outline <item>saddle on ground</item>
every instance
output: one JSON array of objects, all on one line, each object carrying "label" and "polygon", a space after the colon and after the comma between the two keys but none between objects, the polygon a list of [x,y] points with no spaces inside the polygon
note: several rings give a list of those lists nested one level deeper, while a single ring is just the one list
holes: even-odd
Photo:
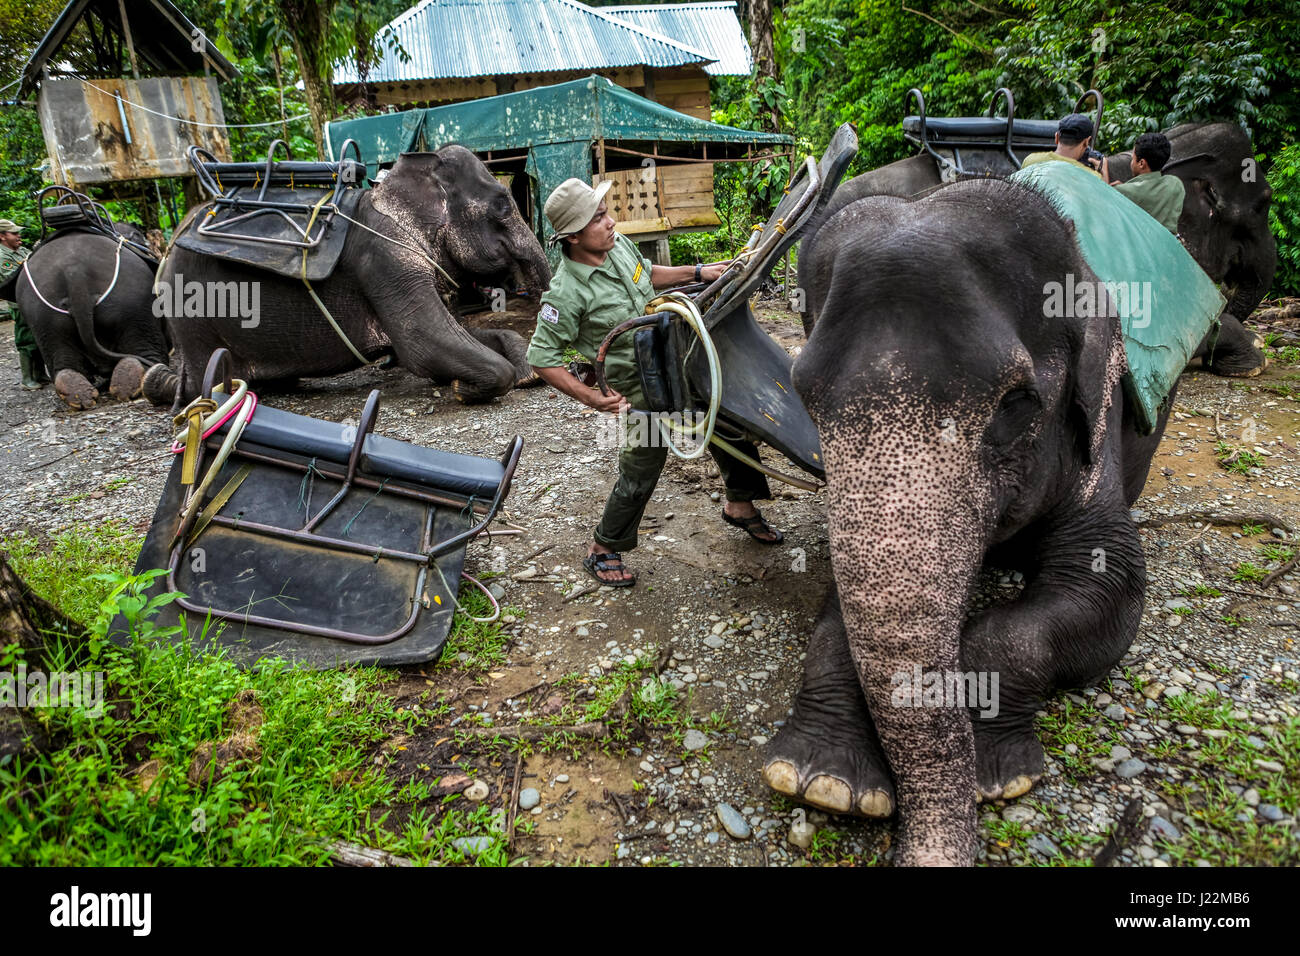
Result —
[{"label": "saddle on ground", "polygon": [[[176,590],[186,595],[161,609],[159,626],[177,624],[185,612],[184,629],[170,640],[220,648],[241,666],[274,656],[312,667],[364,664],[394,665],[432,661],[440,655],[451,627],[467,544],[495,517],[507,496],[524,442],[516,435],[497,459],[454,453],[374,435],[380,393],[372,390],[356,425],[334,423],[259,405],[195,508],[188,508],[202,476],[228,437],[229,420],[201,441],[189,485],[184,484],[185,458],[178,454],[136,565],[137,574],[161,567],[167,572],[151,583],[150,595]],[[202,394],[219,402],[232,395],[228,355],[221,349],[210,359]],[[119,617],[110,629],[111,640],[126,641],[130,623]]]}]

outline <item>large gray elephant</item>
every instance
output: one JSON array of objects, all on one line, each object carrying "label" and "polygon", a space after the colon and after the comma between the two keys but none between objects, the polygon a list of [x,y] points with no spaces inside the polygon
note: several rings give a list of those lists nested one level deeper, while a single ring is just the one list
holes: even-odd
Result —
[{"label": "large gray elephant", "polygon": [[[435,152],[403,154],[386,177],[360,198],[354,217],[364,228],[352,225],[333,275],[311,285],[349,340],[369,361],[391,354],[402,368],[438,383],[452,383],[456,397],[467,402],[487,401],[533,379],[522,336],[507,330],[468,330],[457,321],[442,297],[450,290],[430,258],[461,286],[471,282],[541,294],[549,284],[549,267],[538,241],[522,219],[507,190],[468,149],[450,145]],[[217,347],[230,350],[234,376],[250,381],[333,375],[361,365],[315,304],[303,282],[192,252],[173,243],[159,275],[159,287],[170,290],[180,275],[185,283],[239,283],[238,288],[256,290],[259,314],[254,321],[233,308],[196,318],[168,317],[179,376],[165,367],[150,370],[145,380],[145,395],[155,402],[188,401],[197,395],[207,359]],[[207,214],[208,204],[193,210],[188,218]]]},{"label": "large gray elephant", "polygon": [[[101,388],[107,387],[112,397],[125,401],[139,395],[145,369],[167,358],[168,346],[162,321],[152,313],[155,261],[97,231],[73,228],[59,231],[37,245],[25,266],[0,289],[0,298],[13,298],[32,331],[53,379],[57,394],[74,410],[94,407]],[[113,223],[118,234],[147,249],[148,241],[139,228],[129,223]]]},{"label": "large gray elephant", "polygon": [[[1044,318],[1044,290],[1049,281],[1097,282],[1073,239],[1073,228],[1038,193],[1002,180],[963,181],[916,200],[874,196],[843,207],[807,242],[802,269],[820,319],[793,368],[793,382],[819,429],[826,467],[831,557],[835,581],[809,642],[804,680],[789,721],[768,747],[763,778],[781,794],[831,811],[879,818],[900,810],[899,864],[969,864],[976,849],[976,799],[1012,798],[1026,792],[1043,771],[1043,752],[1032,719],[1055,687],[1084,685],[1110,671],[1131,643],[1140,621],[1145,581],[1143,550],[1128,508],[1137,497],[1165,423],[1142,437],[1120,384],[1126,357],[1118,320],[1105,303],[1098,317]],[[978,579],[984,567],[1020,569],[1027,581],[1019,598],[978,611],[971,606]],[[980,706],[966,693],[975,682]]]},{"label": "large gray elephant", "polygon": [[[1267,221],[1271,192],[1261,170],[1256,170],[1250,138],[1239,126],[1227,123],[1181,125],[1167,131],[1173,149],[1168,170],[1185,182],[1186,200],[1178,229],[1193,256],[1214,282],[1224,283],[1228,304],[1221,318],[1221,329],[1210,334],[1194,354],[1213,373],[1229,376],[1257,375],[1266,365],[1261,342],[1241,326],[1268,291],[1276,265],[1276,246]],[[857,176],[840,186],[831,202],[831,212],[861,198],[877,195],[910,198],[944,184],[934,159],[923,153]],[[1130,153],[1109,156],[1111,180],[1131,179]],[[805,332],[810,332],[817,315],[810,309],[804,313]]]}]

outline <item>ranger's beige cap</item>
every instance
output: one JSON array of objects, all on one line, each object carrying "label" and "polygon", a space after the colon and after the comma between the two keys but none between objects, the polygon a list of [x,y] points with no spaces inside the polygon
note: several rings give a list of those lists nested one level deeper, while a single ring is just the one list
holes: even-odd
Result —
[{"label": "ranger's beige cap", "polygon": [[0,233],[19,233],[23,227],[18,225],[11,220],[5,219],[0,219]]},{"label": "ranger's beige cap", "polygon": [[556,243],[564,236],[579,232],[590,223],[606,193],[612,185],[612,181],[606,179],[594,188],[577,178],[570,178],[558,186],[546,200],[544,211],[555,233],[549,242]]}]

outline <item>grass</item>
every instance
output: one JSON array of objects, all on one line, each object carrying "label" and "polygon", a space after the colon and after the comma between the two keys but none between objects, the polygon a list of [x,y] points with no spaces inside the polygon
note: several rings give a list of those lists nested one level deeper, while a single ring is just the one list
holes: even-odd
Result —
[{"label": "grass", "polygon": [[[509,614],[520,620],[524,612],[514,607],[502,607],[500,616],[493,622],[474,621],[469,618],[483,618],[491,615],[492,604],[480,590],[472,585],[463,587],[458,598],[461,613],[456,613],[455,622],[437,666],[441,670],[458,669],[479,675],[505,664],[508,637],[502,629],[500,618]],[[461,653],[468,655],[464,660],[460,658]]]},{"label": "grass", "polygon": [[1200,597],[1204,597],[1215,598],[1222,597],[1222,592],[1215,588],[1202,584],[1198,584],[1185,588],[1180,591],[1181,595],[1189,598]]},{"label": "grass", "polygon": [[[89,627],[84,640],[49,635],[42,670],[102,672],[107,704],[100,716],[79,708],[31,708],[24,713],[55,741],[48,752],[0,757],[0,865],[310,865],[330,861],[329,842],[342,841],[395,852],[418,863],[501,865],[508,863],[500,817],[454,793],[443,799],[429,796],[438,777],[393,779],[374,750],[395,734],[416,735],[447,707],[399,708],[383,686],[392,676],[378,667],[309,671],[270,661],[255,672],[240,670],[222,656],[171,645],[152,617],[173,595],[145,599],[143,592],[158,573],[126,574],[139,548],[140,536],[117,524],[62,534],[45,543],[26,535],[0,542],[10,553],[15,569],[37,593]],[[475,624],[458,614],[450,645],[470,652],[469,667],[485,667],[501,659],[503,639],[495,626]],[[130,646],[120,647],[103,640],[108,624],[119,611],[132,623]],[[231,701],[252,701],[261,721],[239,736]],[[0,646],[0,670],[12,670],[23,658],[16,645]],[[488,608],[487,600],[468,588],[462,603],[479,617]],[[480,837],[481,847],[456,846],[460,837]]]},{"label": "grass", "polygon": [[[1099,738],[1097,723],[1083,718],[1091,712],[1089,708],[1062,697],[1057,700],[1044,716],[1037,719],[1037,727],[1046,752],[1062,763],[1067,779],[1073,782],[1089,778],[1096,772],[1090,758],[1103,758],[1109,755],[1109,745]],[[1075,748],[1073,754],[1065,749],[1072,743]]]},{"label": "grass", "polygon": [[1256,582],[1268,576],[1268,571],[1248,561],[1238,562],[1234,569],[1232,580],[1243,583]]},{"label": "grass", "polygon": [[1265,533],[1266,529],[1264,525],[1254,524],[1243,524],[1241,527],[1242,533],[1246,536],[1257,536]]},{"label": "grass", "polygon": [[1265,464],[1263,456],[1251,451],[1233,445],[1224,441],[1219,441],[1215,446],[1216,458],[1220,466],[1229,472],[1235,474],[1248,475],[1251,468],[1263,468]]}]

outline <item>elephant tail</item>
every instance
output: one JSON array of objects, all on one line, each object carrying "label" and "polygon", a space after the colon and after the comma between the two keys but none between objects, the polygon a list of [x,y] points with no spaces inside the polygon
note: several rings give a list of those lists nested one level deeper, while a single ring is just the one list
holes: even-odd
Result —
[{"label": "elephant tail", "polygon": [[[97,339],[94,326],[95,294],[83,285],[73,286],[68,302],[68,312],[75,325],[80,342],[87,355],[97,364],[111,367],[128,356],[105,348]],[[142,360],[142,364],[148,364],[147,360]]]},{"label": "elephant tail", "polygon": [[144,397],[152,404],[156,406],[175,403],[180,376],[165,363],[158,363],[149,368],[144,375],[141,386]]}]

